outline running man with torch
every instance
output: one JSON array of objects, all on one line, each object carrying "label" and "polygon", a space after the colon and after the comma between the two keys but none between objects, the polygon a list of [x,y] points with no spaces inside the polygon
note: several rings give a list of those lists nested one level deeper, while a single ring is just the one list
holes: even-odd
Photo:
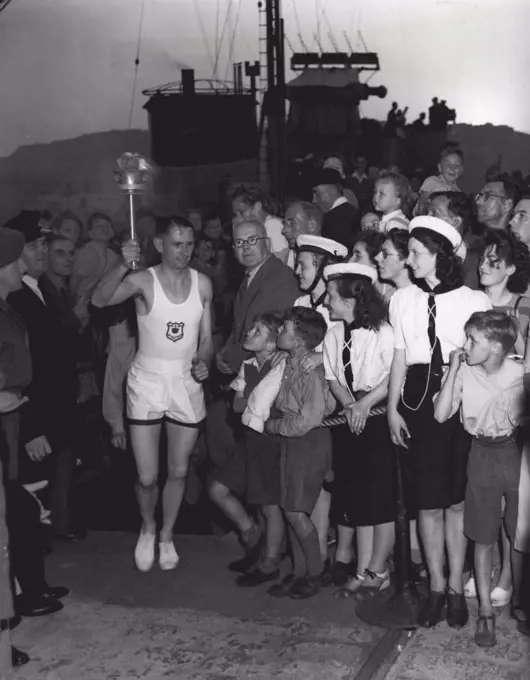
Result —
[{"label": "running man with torch", "polygon": [[127,411],[131,443],[137,467],[137,497],[143,524],[134,554],[136,566],[142,571],[148,571],[154,563],[156,536],[155,510],[158,499],[158,476],[159,444],[162,425],[165,424],[167,438],[168,474],[162,495],[163,519],[159,543],[159,565],[164,570],[174,569],[180,561],[173,542],[173,530],[184,494],[189,458],[198,437],[200,425],[206,414],[202,384],[207,378],[213,353],[211,314],[212,288],[210,278],[188,267],[194,248],[194,231],[190,222],[180,216],[160,219],[153,244],[161,255],[161,264],[143,271],[129,271],[139,259],[140,249],[133,237],[122,248],[123,262],[103,278],[93,293],[92,302],[97,307],[117,305],[131,298],[135,299],[139,337],[138,351],[128,374],[127,391]]}]

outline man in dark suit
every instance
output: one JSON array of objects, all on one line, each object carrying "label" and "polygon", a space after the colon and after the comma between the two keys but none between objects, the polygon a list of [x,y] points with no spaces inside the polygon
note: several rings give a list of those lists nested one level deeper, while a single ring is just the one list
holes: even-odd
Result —
[{"label": "man in dark suit", "polygon": [[318,171],[312,180],[313,202],[321,208],[325,214],[323,222],[322,236],[340,242],[351,250],[355,241],[361,230],[359,210],[349,203],[343,194],[343,181],[338,171],[329,168]]},{"label": "man in dark suit", "polygon": [[233,227],[233,241],[235,253],[238,261],[245,269],[245,275],[234,302],[234,317],[232,331],[222,350],[217,357],[217,365],[221,373],[229,375],[237,373],[244,359],[250,358],[250,353],[242,349],[243,341],[257,315],[266,312],[283,312],[290,308],[299,295],[298,283],[291,270],[278,259],[271,254],[270,241],[263,225],[259,220],[250,218]]},{"label": "man in dark suit", "polygon": [[[24,211],[5,225],[23,234],[25,242],[22,258],[26,271],[21,289],[9,295],[8,302],[21,318],[27,330],[34,377],[27,391],[31,406],[29,417],[22,418],[21,435],[29,459],[46,470],[52,492],[52,520],[54,532],[58,537],[67,539],[80,538],[83,532],[74,532],[71,517],[71,485],[75,462],[73,444],[76,432],[76,410],[78,385],[75,352],[70,335],[66,333],[57,314],[39,286],[39,280],[46,270],[48,263],[47,244],[39,225],[40,215],[37,211]],[[34,464],[25,468],[31,475]],[[21,481],[37,481],[23,476]]]},{"label": "man in dark suit", "polygon": [[[232,331],[223,349],[218,353],[216,361],[219,371],[225,375],[235,376],[244,360],[250,358],[251,354],[243,349],[244,340],[257,315],[267,312],[283,312],[292,307],[299,294],[298,284],[291,269],[270,253],[270,242],[263,223],[256,219],[249,218],[233,226],[233,244],[236,258],[245,269],[245,276],[237,294],[234,306],[234,318]],[[236,496],[244,494],[246,486],[246,472],[244,451],[238,441],[237,424],[233,427],[230,421],[232,413],[228,399],[211,405],[207,417],[207,438],[210,456],[214,465],[213,481],[210,488],[210,498],[238,528],[246,553],[244,558],[228,565],[231,571],[245,573],[251,569],[260,557],[263,546],[263,539],[260,530]],[[255,585],[278,578],[277,565],[273,565],[267,573],[259,569],[254,572],[255,576],[244,585]],[[283,521],[280,515],[277,519],[277,532],[267,532],[267,539],[272,542],[271,534],[276,533],[276,545],[266,545],[265,554],[278,553],[283,535]]]}]

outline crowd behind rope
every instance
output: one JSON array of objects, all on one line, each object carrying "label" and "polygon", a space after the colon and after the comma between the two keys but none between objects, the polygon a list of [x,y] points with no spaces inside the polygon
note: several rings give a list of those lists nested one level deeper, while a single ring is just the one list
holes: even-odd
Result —
[{"label": "crowd behind rope", "polygon": [[[339,154],[330,154],[298,178],[300,197],[291,199],[282,218],[261,186],[243,183],[231,187],[195,226],[180,215],[162,219],[146,209],[138,211],[136,244],[103,213],[94,213],[85,224],[72,212],[24,211],[0,228],[0,440],[14,603],[0,617],[42,615],[60,610],[67,589],[45,583],[43,554],[50,540],[77,540],[86,534],[72,489],[79,471],[94,463],[82,440],[100,410],[109,428],[101,437],[117,448],[128,449],[132,437],[139,478],[137,491],[144,526],[134,555],[138,569],[147,570],[153,566],[157,467],[137,450],[159,448],[136,404],[125,404],[126,377],[142,392],[137,363],[138,323],[143,323],[138,301],[148,288],[167,296],[167,282],[155,272],[169,259],[171,235],[187,233],[182,267],[195,270],[197,305],[209,312],[196,321],[199,352],[188,379],[204,386],[206,416],[196,407],[197,426],[186,440],[180,428],[176,447],[191,449],[170,468],[163,497],[165,520],[159,546],[161,568],[174,569],[179,561],[171,536],[187,478],[188,498],[193,500],[203,456],[209,473],[201,479],[211,499],[238,531],[245,554],[229,565],[240,588],[266,584],[271,597],[309,598],[333,584],[337,598],[355,598],[386,590],[391,582],[395,511],[393,464],[396,445],[409,450],[404,459],[405,498],[411,522],[416,576],[428,579],[429,591],[419,624],[432,627],[445,617],[449,625],[460,629],[468,620],[466,598],[479,597],[476,644],[495,645],[495,608],[508,605],[521,633],[529,633],[522,566],[530,535],[530,476],[524,426],[525,378],[530,362],[530,186],[521,173],[493,175],[490,171],[475,197],[461,192],[457,183],[464,169],[464,154],[453,144],[442,149],[435,175],[408,179],[396,168],[368,168],[365,157],[356,157],[352,174]],[[491,585],[492,554],[499,543],[501,560],[497,584]],[[113,294],[109,281],[135,281],[127,295]],[[345,414],[347,424],[330,429],[321,426],[327,416]],[[184,326],[175,321],[166,336],[176,346]],[[139,259],[140,272],[126,277],[125,263]],[[369,417],[370,409],[383,405],[388,413]],[[14,649],[15,662],[25,658]]]}]

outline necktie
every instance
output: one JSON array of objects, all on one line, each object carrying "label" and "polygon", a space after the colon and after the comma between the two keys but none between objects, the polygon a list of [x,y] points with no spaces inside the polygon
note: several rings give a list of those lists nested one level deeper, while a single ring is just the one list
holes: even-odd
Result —
[{"label": "necktie", "polygon": [[442,375],[443,359],[440,342],[436,330],[436,296],[451,291],[461,286],[459,285],[452,287],[447,284],[441,283],[431,289],[424,279],[420,279],[414,282],[419,288],[428,293],[427,307],[428,315],[428,336],[431,352],[431,374],[440,379]]},{"label": "necktie", "polygon": [[353,328],[344,322],[344,338],[342,352],[342,359],[345,377],[348,388],[353,396],[354,389],[353,391],[354,379],[351,361],[351,350],[353,338],[352,335]]}]

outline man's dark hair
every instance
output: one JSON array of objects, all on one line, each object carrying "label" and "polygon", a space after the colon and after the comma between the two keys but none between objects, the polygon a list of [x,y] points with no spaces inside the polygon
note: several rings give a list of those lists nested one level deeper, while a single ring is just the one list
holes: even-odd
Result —
[{"label": "man's dark hair", "polygon": [[499,342],[505,353],[510,352],[513,348],[518,336],[519,330],[519,322],[513,315],[499,310],[492,309],[486,311],[476,312],[470,317],[466,323],[464,328],[466,332],[472,328],[484,334],[489,341]]},{"label": "man's dark hair", "polygon": [[507,288],[510,292],[521,294],[525,293],[530,282],[530,252],[527,245],[515,237],[511,232],[502,230],[492,229],[488,229],[485,233],[485,239],[482,256],[483,258],[490,249],[494,250],[495,255],[508,266],[515,266],[515,271],[509,278],[507,284]]},{"label": "man's dark hair", "polygon": [[498,182],[502,183],[504,192],[507,199],[511,199],[514,206],[520,199],[521,192],[519,188],[516,183],[512,180],[511,176],[505,173],[502,173],[494,178],[491,182]]},{"label": "man's dark hair", "polygon": [[102,220],[112,225],[113,224],[112,220],[108,214],[101,212],[93,212],[89,217],[87,221],[87,231],[90,232],[93,227],[94,223],[98,220]]},{"label": "man's dark hair", "polygon": [[437,198],[442,197],[446,198],[448,202],[447,207],[448,211],[456,217],[460,217],[462,221],[462,233],[465,234],[471,232],[477,234],[482,234],[484,227],[477,222],[476,217],[475,203],[472,197],[462,192],[452,191],[441,191],[439,192],[433,192],[429,197],[429,202]]},{"label": "man's dark hair", "polygon": [[324,215],[322,211],[318,206],[313,203],[307,201],[295,199],[290,204],[290,206],[295,205],[299,206],[304,214],[305,214],[308,220],[314,222],[318,227],[318,236],[321,232]]},{"label": "man's dark hair", "polygon": [[60,234],[54,234],[52,233],[46,236],[46,241],[49,247],[50,246],[61,241],[65,241],[68,243],[72,244],[75,249],[75,244],[72,243],[69,238]]},{"label": "man's dark hair", "polygon": [[156,236],[160,237],[169,233],[172,228],[177,227],[193,229],[191,230],[195,233],[192,223],[187,219],[178,215],[167,217],[158,217],[156,221]]},{"label": "man's dark hair", "polygon": [[54,231],[58,231],[61,227],[64,221],[69,220],[75,221],[78,225],[81,233],[83,227],[83,223],[79,217],[71,210],[65,210],[60,213],[55,217],[49,227]]},{"label": "man's dark hair", "polygon": [[276,215],[276,207],[272,199],[264,190],[260,185],[249,183],[241,183],[232,187],[230,194],[232,202],[237,199],[251,207],[260,201],[263,211],[269,215]]},{"label": "man's dark hair", "polygon": [[323,316],[317,311],[310,308],[296,306],[286,313],[284,321],[291,321],[295,326],[297,335],[302,341],[306,349],[313,350],[321,344],[327,331],[327,325]]}]

